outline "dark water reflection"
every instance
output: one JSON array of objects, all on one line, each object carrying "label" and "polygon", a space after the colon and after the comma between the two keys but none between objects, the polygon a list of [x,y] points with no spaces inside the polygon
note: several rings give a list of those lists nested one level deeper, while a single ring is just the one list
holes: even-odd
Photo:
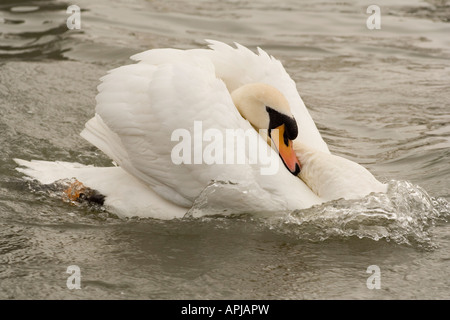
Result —
[{"label": "dark water reflection", "polygon": [[69,49],[64,49],[64,41],[67,37],[67,33],[68,29],[62,14],[66,9],[68,5],[63,2],[49,1],[1,1],[0,10],[0,24],[1,28],[0,41],[0,58],[23,60],[38,59],[63,59],[63,52]]}]

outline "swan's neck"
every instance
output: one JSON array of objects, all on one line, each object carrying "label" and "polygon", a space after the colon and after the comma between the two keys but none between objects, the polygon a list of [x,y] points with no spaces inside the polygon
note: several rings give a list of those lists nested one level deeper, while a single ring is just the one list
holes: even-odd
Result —
[{"label": "swan's neck", "polygon": [[301,142],[298,139],[293,142],[293,147],[297,157],[301,164],[303,168],[304,167],[308,166],[315,159],[319,157],[322,152],[319,151]]},{"label": "swan's neck", "polygon": [[325,182],[326,177],[330,173],[328,168],[330,163],[329,163],[327,154],[324,153],[297,140],[296,139],[293,144],[293,147],[297,157],[302,167],[300,172],[298,176],[311,190],[319,196],[321,196],[321,187]]},{"label": "swan's neck", "polygon": [[270,119],[266,108],[268,106],[283,114],[291,115],[289,103],[280,91],[274,87],[263,83],[250,83],[240,87],[232,92],[231,95],[233,102],[244,119],[248,120],[256,129],[268,129]]}]

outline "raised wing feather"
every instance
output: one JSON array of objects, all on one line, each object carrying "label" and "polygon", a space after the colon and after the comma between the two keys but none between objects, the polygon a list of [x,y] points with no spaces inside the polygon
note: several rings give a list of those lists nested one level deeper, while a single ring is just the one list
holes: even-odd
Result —
[{"label": "raised wing feather", "polygon": [[187,208],[208,183],[222,175],[233,176],[232,172],[252,172],[251,168],[236,168],[232,166],[224,166],[219,170],[215,166],[187,164],[175,165],[171,160],[171,152],[176,142],[170,140],[173,131],[179,129],[187,129],[193,138],[194,121],[201,121],[204,130],[214,128],[225,132],[226,129],[251,128],[249,124],[239,115],[223,82],[215,77],[212,65],[206,60],[201,64],[191,63],[191,58],[185,58],[158,65],[143,63],[121,67],[112,71],[102,79],[97,98],[96,117],[89,121],[82,135],[102,150],[128,172],[151,186],[159,195]]},{"label": "raised wing feather", "polygon": [[315,124],[299,94],[295,83],[286,71],[281,62],[268,54],[260,48],[257,49],[258,54],[237,43],[235,48],[218,41],[208,40],[211,50],[204,53],[211,58],[216,70],[216,75],[224,81],[231,92],[236,89],[245,84],[255,82],[260,82],[268,84],[276,88],[282,92],[289,102],[293,114],[297,122],[299,129],[299,135],[297,139],[301,140],[305,144],[323,152],[329,153],[328,147],[322,138]]},{"label": "raised wing feather", "polygon": [[[229,88],[243,82],[264,82],[273,85],[283,92],[301,112],[302,104],[300,97],[292,93],[296,85],[291,83],[282,85],[276,81],[289,81],[289,77],[278,61],[263,54],[257,55],[242,47],[235,49],[219,43],[214,43],[213,50],[192,50],[160,49],[147,51],[131,57],[140,62],[112,70],[102,78],[97,97],[96,116],[88,122],[82,136],[102,150],[127,172],[147,184],[160,196],[181,206],[190,207],[197,196],[212,180],[241,181],[255,183],[260,190],[262,198],[274,199],[279,208],[293,208],[309,206],[318,202],[317,198],[298,178],[291,175],[284,167],[278,155],[271,150],[271,158],[279,163],[280,170],[276,176],[261,176],[259,164],[225,165],[187,164],[175,165],[171,159],[172,148],[179,142],[171,141],[172,132],[178,129],[186,129],[194,137],[194,121],[200,121],[204,131],[211,128],[217,129],[225,136],[225,131],[238,129],[251,130],[250,124],[240,116],[232,101]],[[296,194],[309,194],[305,199],[299,198]],[[261,139],[258,133],[252,130],[257,139]],[[249,73],[244,72],[248,66]],[[304,111],[309,115],[303,105]]]},{"label": "raised wing feather", "polygon": [[272,56],[268,55],[263,49],[257,48],[257,54],[236,42],[234,48],[222,42],[211,40],[207,40],[211,50],[195,49],[186,51],[184,50],[178,50],[164,51],[165,49],[155,49],[146,51],[133,56],[132,59],[151,64],[169,62],[189,55],[194,63],[200,66],[205,62],[205,58],[213,64],[213,69],[217,78],[221,79],[225,84],[230,93],[241,86],[249,83],[260,82],[268,84],[276,88],[282,92],[289,102],[293,114],[299,127],[299,134],[298,139],[303,143],[318,150],[326,153],[330,153],[327,145],[323,140],[312,118],[299,94],[295,83],[286,71],[281,62]]}]

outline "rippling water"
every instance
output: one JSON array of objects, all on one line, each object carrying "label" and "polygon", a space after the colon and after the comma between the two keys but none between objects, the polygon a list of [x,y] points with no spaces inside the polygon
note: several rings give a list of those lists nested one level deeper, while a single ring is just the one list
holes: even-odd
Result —
[{"label": "rippling water", "polygon": [[[380,30],[367,30],[366,1],[331,2],[283,1],[131,1],[76,1],[81,9],[81,30],[68,30],[66,8],[73,3],[62,1],[1,1],[0,6],[0,282],[0,299],[82,299],[329,299],[353,298],[372,299],[450,299],[449,261],[450,243],[449,207],[450,189],[450,3],[446,1],[379,1],[382,17]],[[233,187],[212,184],[200,195],[188,218],[171,221],[144,219],[121,220],[99,208],[71,205],[60,200],[56,189],[25,181],[15,169],[14,158],[75,161],[87,164],[110,165],[108,158],[78,136],[85,122],[93,115],[97,81],[107,70],[129,62],[128,57],[137,52],[156,47],[203,48],[205,37],[231,43],[235,41],[252,48],[259,46],[281,60],[296,83],[303,99],[332,152],[363,164],[381,180],[390,183],[387,195],[372,195],[357,201],[336,201],[305,210],[276,214],[258,213],[224,216],[209,207],[209,201],[219,190],[222,197],[233,194]],[[69,290],[66,285],[69,265],[79,265],[82,277],[81,290]],[[378,265],[381,271],[381,289],[369,290],[366,285],[369,265]],[[195,217],[200,210],[214,216]]]}]

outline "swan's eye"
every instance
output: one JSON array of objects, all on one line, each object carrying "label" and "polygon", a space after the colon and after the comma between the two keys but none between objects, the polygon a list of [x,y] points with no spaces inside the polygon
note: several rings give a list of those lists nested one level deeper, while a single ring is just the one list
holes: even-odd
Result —
[{"label": "swan's eye", "polygon": [[284,143],[286,146],[289,146],[289,139],[287,135],[287,132],[289,131],[286,130],[283,135]]}]

